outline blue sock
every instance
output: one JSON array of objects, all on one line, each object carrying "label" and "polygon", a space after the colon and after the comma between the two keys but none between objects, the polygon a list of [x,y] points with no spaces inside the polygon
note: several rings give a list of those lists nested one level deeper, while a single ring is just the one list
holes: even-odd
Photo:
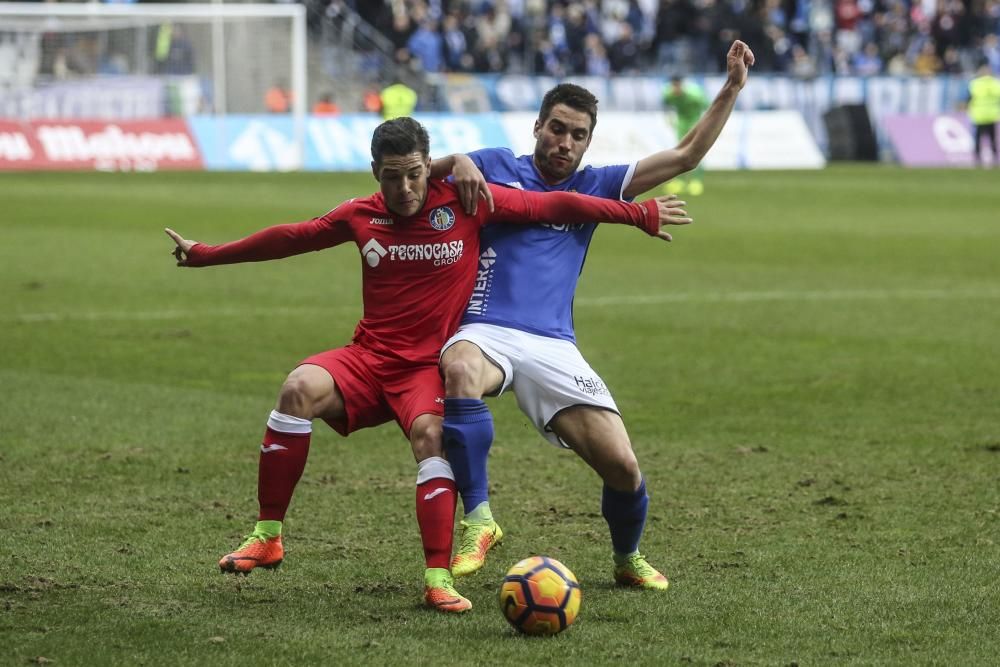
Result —
[{"label": "blue sock", "polygon": [[608,524],[614,550],[618,554],[630,554],[638,550],[640,540],[643,532],[647,514],[648,502],[644,478],[639,488],[634,492],[620,492],[605,484],[603,488],[602,501],[602,513]]},{"label": "blue sock", "polygon": [[463,398],[446,398],[443,431],[445,452],[454,474],[456,485],[462,499],[465,513],[469,513],[482,503],[488,501],[488,487],[487,458],[494,436],[493,418],[486,404],[481,399]]}]

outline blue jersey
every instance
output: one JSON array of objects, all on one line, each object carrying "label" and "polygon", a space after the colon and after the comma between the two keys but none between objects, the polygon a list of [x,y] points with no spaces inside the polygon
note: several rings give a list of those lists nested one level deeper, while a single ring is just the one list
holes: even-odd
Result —
[{"label": "blue jersey", "polygon": [[[462,323],[484,323],[511,328],[549,337],[575,341],[573,321],[573,298],[596,224],[566,220],[564,224],[504,225],[488,225],[481,230],[481,255],[475,287]],[[516,156],[508,149],[495,148],[478,151],[468,154],[489,182],[532,191],[571,191],[618,200],[631,178],[635,165],[622,165],[598,168],[587,166],[562,183],[552,186],[546,184],[534,166],[531,155]]]}]

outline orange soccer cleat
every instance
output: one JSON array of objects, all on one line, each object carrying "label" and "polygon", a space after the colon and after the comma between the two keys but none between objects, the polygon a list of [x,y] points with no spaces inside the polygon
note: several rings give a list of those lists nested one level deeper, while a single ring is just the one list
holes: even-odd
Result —
[{"label": "orange soccer cleat", "polygon": [[442,568],[429,568],[425,573],[425,585],[424,600],[426,605],[431,608],[442,612],[455,613],[465,612],[472,608],[472,603],[455,590],[451,573],[447,570]]},{"label": "orange soccer cleat", "polygon": [[280,535],[273,537],[267,537],[254,533],[247,537],[237,550],[223,557],[219,562],[219,566],[222,572],[236,573],[247,575],[254,569],[258,567],[269,569],[277,568],[282,562],[284,551]]}]

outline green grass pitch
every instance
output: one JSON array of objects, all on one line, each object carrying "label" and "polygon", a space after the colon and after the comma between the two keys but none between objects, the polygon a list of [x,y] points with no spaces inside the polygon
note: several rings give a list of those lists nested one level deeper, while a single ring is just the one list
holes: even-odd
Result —
[{"label": "green grass pitch", "polygon": [[[580,348],[616,394],[650,488],[652,504],[642,551],[672,579],[667,594],[628,592],[610,586],[609,539],[599,508],[599,481],[576,457],[542,443],[508,397],[492,402],[498,432],[491,459],[492,505],[508,537],[483,570],[458,584],[476,606],[470,614],[452,618],[420,608],[422,557],[413,512],[415,465],[399,430],[390,425],[342,439],[319,423],[307,469],[286,522],[287,557],[282,569],[241,578],[221,576],[215,563],[254,523],[258,440],[281,381],[301,357],[347,342],[360,313],[358,256],[353,246],[265,264],[186,270],[175,268],[163,226],[207,243],[229,240],[270,224],[305,219],[376,187],[368,174],[3,174],[0,183],[0,663],[72,665],[259,665],[276,664],[650,665],[995,664],[1000,598],[1000,182],[996,171],[906,171],[890,167],[847,166],[802,173],[709,173],[706,194],[688,204],[696,224],[676,230],[672,246],[616,226],[597,231],[575,306]],[[535,640],[515,636],[497,609],[497,588],[507,566],[533,553],[556,557],[577,573],[584,594],[577,624],[553,639]]]}]

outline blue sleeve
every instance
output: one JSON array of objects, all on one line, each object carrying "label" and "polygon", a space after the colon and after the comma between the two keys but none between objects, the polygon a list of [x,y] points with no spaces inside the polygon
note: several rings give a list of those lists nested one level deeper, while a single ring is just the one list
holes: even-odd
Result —
[{"label": "blue sleeve", "polygon": [[515,157],[512,151],[506,148],[485,148],[467,154],[488,181],[495,182],[493,175],[499,165],[506,163],[509,165],[515,161]]},{"label": "blue sleeve", "polygon": [[606,198],[618,200],[621,196],[624,180],[631,165],[613,165],[611,166],[592,168],[588,167],[595,184],[594,194]]}]

